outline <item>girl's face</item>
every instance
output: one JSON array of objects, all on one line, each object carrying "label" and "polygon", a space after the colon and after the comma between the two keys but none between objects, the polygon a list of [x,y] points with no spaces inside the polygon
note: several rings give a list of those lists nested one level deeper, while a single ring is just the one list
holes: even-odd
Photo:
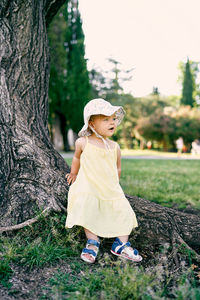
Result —
[{"label": "girl's face", "polygon": [[105,138],[107,137],[111,137],[114,133],[116,129],[118,121],[114,113],[112,116],[98,115],[94,115],[92,116],[90,121],[89,122],[90,126],[92,126],[98,134],[99,134]]}]

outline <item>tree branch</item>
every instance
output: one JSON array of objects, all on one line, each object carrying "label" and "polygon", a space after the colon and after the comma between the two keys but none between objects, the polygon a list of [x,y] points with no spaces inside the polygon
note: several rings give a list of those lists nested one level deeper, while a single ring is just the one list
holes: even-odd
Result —
[{"label": "tree branch", "polygon": [[32,224],[37,222],[41,216],[45,216],[44,217],[48,216],[53,209],[50,207],[45,208],[42,212],[42,213],[37,216],[22,223],[16,225],[4,227],[0,227],[0,233],[5,232],[17,230],[26,227],[24,226],[32,225]]},{"label": "tree branch", "polygon": [[46,22],[47,28],[48,26],[51,22],[53,18],[56,14],[60,8],[67,0],[46,0],[45,10],[46,12]]}]

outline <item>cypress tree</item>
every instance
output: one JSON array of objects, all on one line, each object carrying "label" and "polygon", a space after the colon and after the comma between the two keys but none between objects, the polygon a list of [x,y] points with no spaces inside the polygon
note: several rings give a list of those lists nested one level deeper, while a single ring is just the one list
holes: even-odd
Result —
[{"label": "cypress tree", "polygon": [[68,24],[70,29],[67,33],[66,37],[67,57],[67,109],[70,110],[69,123],[70,126],[74,132],[78,133],[83,123],[83,109],[85,105],[91,98],[91,87],[89,81],[89,75],[87,69],[87,63],[85,58],[84,35],[82,28],[82,23],[80,15],[78,8],[78,0],[71,0],[68,4],[68,10],[66,14],[66,20]]},{"label": "cypress tree", "polygon": [[66,74],[67,64],[66,51],[64,46],[65,40],[65,36],[69,29],[69,27],[65,20],[64,14],[67,9],[67,1],[61,8],[58,13],[54,18],[51,24],[48,29],[48,34],[50,49],[50,70],[49,93],[49,122],[50,128],[51,138],[53,138],[52,128],[54,121],[57,116],[60,120],[60,127],[63,138],[64,144],[64,149],[68,151],[67,128],[66,123],[67,125],[68,114],[65,108],[66,102]]},{"label": "cypress tree", "polygon": [[194,106],[194,101],[193,94],[195,87],[193,73],[192,75],[191,69],[190,62],[188,58],[187,57],[187,61],[185,65],[185,68],[183,76],[183,87],[182,91],[181,104],[186,105],[188,105],[192,107]]},{"label": "cypress tree", "polygon": [[60,120],[61,130],[64,142],[64,150],[69,150],[67,135],[68,129],[71,128],[77,133],[81,128],[83,121],[83,107],[91,97],[91,88],[89,82],[89,75],[87,69],[87,65],[85,57],[84,36],[82,28],[82,24],[80,14],[78,8],[78,0],[68,0],[60,10],[51,25],[48,32],[51,55],[51,64],[49,90],[49,120],[50,126],[53,122],[55,117],[58,116]]}]

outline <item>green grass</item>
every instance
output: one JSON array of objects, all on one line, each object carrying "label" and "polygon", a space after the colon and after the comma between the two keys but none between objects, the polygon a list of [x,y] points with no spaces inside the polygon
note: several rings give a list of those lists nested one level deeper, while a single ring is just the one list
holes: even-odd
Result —
[{"label": "green grass", "polygon": [[175,206],[179,208],[183,208],[189,205],[194,207],[200,209],[200,187],[199,183],[200,173],[200,160],[194,160],[149,160],[139,159],[141,160],[122,159],[122,173],[120,182],[123,189],[127,194],[141,197],[165,206],[171,207]]},{"label": "green grass", "polygon": [[[177,273],[172,273],[168,270],[166,262],[167,249],[163,248],[161,252],[155,253],[155,263],[148,267],[142,267],[143,263],[138,265],[115,258],[108,251],[102,255],[102,249],[100,252],[97,263],[93,265],[89,265],[85,263],[79,258],[81,250],[85,244],[85,239],[82,229],[76,228],[66,231],[64,227],[66,216],[54,213],[49,218],[41,218],[39,222],[18,232],[17,234],[11,237],[1,236],[0,243],[1,254],[0,265],[0,284],[9,289],[10,294],[17,291],[12,289],[12,285],[9,279],[13,276],[12,265],[15,264],[24,268],[29,272],[36,267],[38,272],[45,266],[58,265],[57,271],[51,274],[48,284],[41,283],[42,288],[40,299],[69,299],[73,300],[105,299],[127,300],[129,299],[142,300],[161,299],[166,300],[170,298],[190,300],[198,300],[200,295],[200,290],[198,286],[197,278],[193,271],[192,262],[188,264],[181,264]],[[189,257],[186,252],[184,258]],[[61,268],[65,264],[64,269]]]},{"label": "green grass", "polygon": [[166,300],[170,298],[184,300],[198,300],[200,295],[200,291],[195,282],[192,268],[186,268],[183,264],[180,268],[182,274],[178,276],[174,274],[169,276],[169,271],[166,266],[163,266],[161,262],[156,266],[152,266],[145,269],[141,266],[134,265],[130,262],[125,262],[119,260],[115,262],[108,257],[108,255],[104,255],[104,257],[100,260],[98,265],[94,265],[89,267],[80,262],[78,268],[75,268],[74,271],[66,273],[60,271],[56,272],[49,281],[49,286],[44,291],[43,297],[40,299],[53,299],[53,295],[58,295],[56,299],[87,300],[91,299],[96,300],[100,299],[117,300],[126,300],[130,299],[139,300],[144,300],[159,299]]},{"label": "green grass", "polygon": [[5,287],[9,287],[12,285],[9,283],[9,279],[11,278],[13,272],[12,271],[11,266],[10,268],[9,263],[6,259],[2,259],[1,261],[0,259],[0,283]]},{"label": "green grass", "polygon": [[[120,183],[125,193],[131,195],[141,197],[157,203],[164,206],[171,207],[184,208],[189,205],[200,210],[200,187],[199,183],[200,173],[200,160],[169,160],[147,159],[122,159],[122,170]],[[66,162],[70,165],[72,160],[67,158]]]},{"label": "green grass", "polygon": [[[155,272],[146,272],[141,268],[131,266],[131,264],[123,264],[122,262],[114,263],[112,267],[109,263],[104,263],[104,268],[96,268],[95,273],[88,270],[84,271],[84,276],[80,276],[79,273],[75,274],[65,274],[61,272],[56,273],[49,282],[50,286],[50,296],[56,289],[56,294],[63,298],[66,297],[71,300],[76,299],[122,299],[151,299],[152,287],[155,287],[159,282],[155,275]],[[158,297],[162,295],[162,289],[157,289],[156,293]]]},{"label": "green grass", "polygon": [[41,217],[40,221],[32,226],[24,228],[24,230],[20,231],[16,234],[14,238],[7,238],[2,236],[0,241],[1,251],[3,254],[6,261],[16,262],[25,266],[30,269],[36,266],[41,267],[47,264],[51,263],[71,257],[77,257],[80,251],[79,238],[71,246],[71,239],[76,239],[80,232],[72,230],[67,236],[66,230],[64,227],[66,216],[64,215],[53,214],[50,218]]}]

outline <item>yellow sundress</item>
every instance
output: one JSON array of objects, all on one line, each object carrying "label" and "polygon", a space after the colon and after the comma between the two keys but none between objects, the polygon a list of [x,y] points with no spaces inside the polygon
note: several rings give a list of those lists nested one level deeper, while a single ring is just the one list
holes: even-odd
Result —
[{"label": "yellow sundress", "polygon": [[98,236],[103,237],[114,237],[128,235],[131,233],[132,229],[138,226],[136,216],[124,194],[119,182],[116,161],[117,163],[117,143],[114,149],[109,150],[101,148],[89,142],[86,136],[86,144],[80,159],[80,168],[76,180],[70,187],[68,195],[68,200],[66,228],[71,228],[75,225],[79,225],[89,230]]}]

